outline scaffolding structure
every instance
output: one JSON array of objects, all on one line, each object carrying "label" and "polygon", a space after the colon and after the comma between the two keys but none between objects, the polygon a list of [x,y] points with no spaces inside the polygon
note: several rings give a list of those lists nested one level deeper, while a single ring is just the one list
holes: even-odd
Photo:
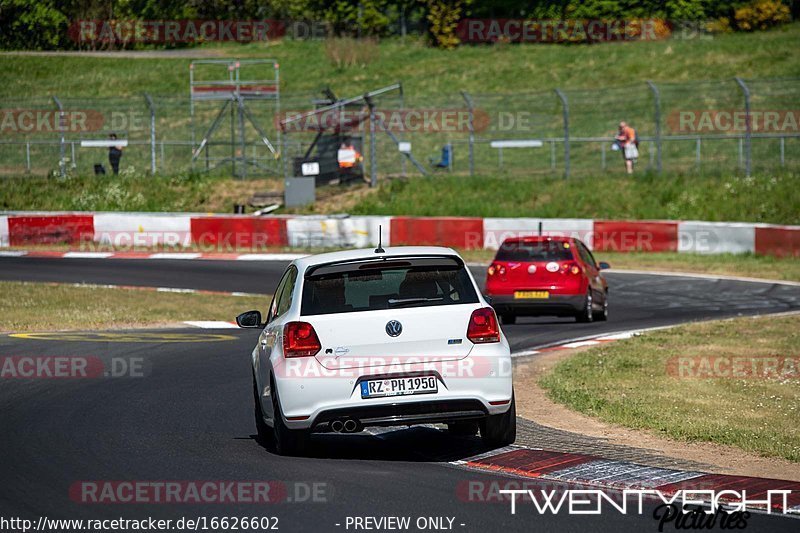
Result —
[{"label": "scaffolding structure", "polygon": [[[377,111],[380,107],[377,102],[380,97],[388,93],[398,93],[402,99],[403,90],[400,82],[350,98],[338,99],[330,89],[326,89],[326,99],[314,101],[315,109],[310,111],[285,118],[280,121],[279,128],[286,144],[288,132],[293,124],[309,121],[315,124],[325,124],[316,128],[307,128],[315,134],[304,152],[297,160],[297,164],[289,168],[285,165],[285,178],[298,177],[297,169],[301,167],[301,163],[314,162],[314,151],[323,135],[352,136],[349,132],[366,122],[369,136],[368,173],[370,186],[376,186],[378,173],[377,160],[377,135],[380,131],[388,136],[394,149],[406,160],[410,161],[423,175],[427,174],[425,168],[415,159],[410,150],[400,150],[403,141],[385,124]],[[329,121],[314,118],[326,115],[340,116],[337,120]],[[355,113],[346,114],[348,109],[358,109]]]},{"label": "scaffolding structure", "polygon": [[[190,65],[190,114],[191,118],[192,170],[196,169],[196,163],[202,159],[205,171],[210,171],[230,163],[232,176],[242,178],[247,176],[249,167],[269,173],[278,173],[279,146],[281,141],[279,130],[272,131],[275,117],[280,114],[280,78],[278,62],[272,59],[256,59],[242,60],[213,59],[192,61]],[[227,121],[230,127],[229,140],[216,140],[215,135]],[[197,128],[202,124],[208,124],[202,131],[202,136],[198,142]],[[216,149],[222,147],[225,151],[221,156]]]}]

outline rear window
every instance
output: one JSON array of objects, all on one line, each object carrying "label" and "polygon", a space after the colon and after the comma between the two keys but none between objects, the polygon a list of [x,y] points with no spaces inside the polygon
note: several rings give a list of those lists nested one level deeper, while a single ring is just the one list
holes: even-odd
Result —
[{"label": "rear window", "polygon": [[443,257],[439,258],[405,258],[330,264],[309,271],[306,275],[303,287],[301,315],[314,315],[414,307],[477,303],[477,294],[463,263],[454,258]]},{"label": "rear window", "polygon": [[563,261],[568,261],[573,259],[571,246],[568,242],[554,241],[534,241],[530,242],[520,241],[512,241],[501,244],[496,256],[496,260],[501,261],[538,262]]}]

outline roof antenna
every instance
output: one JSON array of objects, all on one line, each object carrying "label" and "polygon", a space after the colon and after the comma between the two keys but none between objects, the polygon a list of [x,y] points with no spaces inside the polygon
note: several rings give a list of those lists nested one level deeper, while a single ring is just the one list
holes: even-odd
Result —
[{"label": "roof antenna", "polygon": [[383,226],[379,225],[379,241],[378,246],[374,251],[374,253],[378,254],[382,254],[387,252],[382,248],[382,227]]}]

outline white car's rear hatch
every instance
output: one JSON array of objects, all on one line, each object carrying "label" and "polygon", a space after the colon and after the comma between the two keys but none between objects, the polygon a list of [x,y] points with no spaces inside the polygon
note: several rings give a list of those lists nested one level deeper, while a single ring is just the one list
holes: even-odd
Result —
[{"label": "white car's rear hatch", "polygon": [[323,347],[315,357],[325,368],[338,369],[464,359],[474,345],[466,336],[472,311],[481,307],[477,291],[460,258],[453,256],[439,257],[378,258],[362,261],[325,265],[309,271],[304,280],[301,319],[312,324]]},{"label": "white car's rear hatch", "polygon": [[[311,322],[315,329],[323,348],[317,355],[318,361],[328,369],[392,365],[461,359],[468,355],[473,345],[466,337],[471,312],[479,305],[456,305],[421,308],[390,310],[316,316]],[[390,336],[387,331],[396,331],[397,323],[402,330],[398,336]]]}]

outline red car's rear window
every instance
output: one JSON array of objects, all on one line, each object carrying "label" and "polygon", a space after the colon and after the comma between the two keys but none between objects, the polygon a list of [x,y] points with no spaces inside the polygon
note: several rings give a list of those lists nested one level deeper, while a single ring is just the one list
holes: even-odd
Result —
[{"label": "red car's rear window", "polygon": [[557,261],[569,261],[573,259],[569,243],[557,241],[534,241],[530,242],[520,241],[507,241],[502,244],[499,249],[496,256],[496,261],[544,262]]}]

